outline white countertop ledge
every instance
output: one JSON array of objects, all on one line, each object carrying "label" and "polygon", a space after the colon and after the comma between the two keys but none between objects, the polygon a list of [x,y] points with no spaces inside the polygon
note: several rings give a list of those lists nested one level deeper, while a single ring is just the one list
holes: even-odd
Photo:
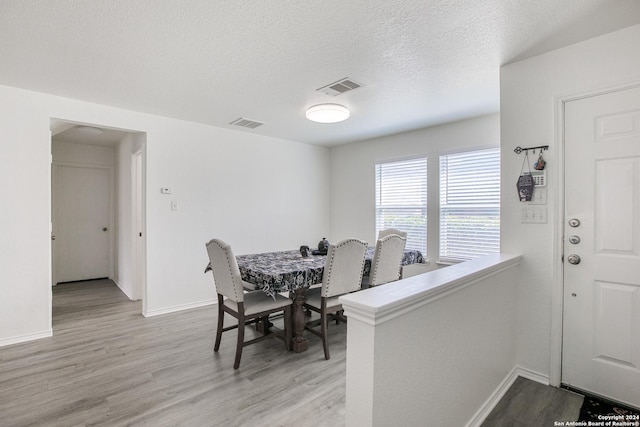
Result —
[{"label": "white countertop ledge", "polygon": [[521,259],[521,255],[517,255],[500,253],[489,255],[473,260],[432,271],[383,285],[341,296],[339,300],[342,304],[346,316],[374,326],[380,324],[474,284],[479,280],[486,278],[518,265]]}]

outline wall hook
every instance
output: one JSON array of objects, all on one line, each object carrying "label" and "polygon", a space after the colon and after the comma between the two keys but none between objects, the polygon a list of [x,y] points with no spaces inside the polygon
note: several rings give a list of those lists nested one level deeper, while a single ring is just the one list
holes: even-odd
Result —
[{"label": "wall hook", "polygon": [[524,150],[527,154],[529,150],[532,150],[534,155],[536,149],[540,149],[541,154],[544,151],[549,149],[549,145],[543,145],[545,146],[540,146],[523,148],[519,146],[514,149],[515,154],[521,154]]}]

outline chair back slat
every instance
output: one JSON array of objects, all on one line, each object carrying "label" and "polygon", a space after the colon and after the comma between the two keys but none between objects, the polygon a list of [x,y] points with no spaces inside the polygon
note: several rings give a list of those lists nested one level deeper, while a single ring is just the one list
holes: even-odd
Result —
[{"label": "chair back slat", "polygon": [[347,239],[329,246],[322,282],[321,296],[328,297],[339,295],[355,291],[360,290],[365,261],[364,257],[367,246],[367,242],[356,239]]},{"label": "chair back slat", "polygon": [[383,284],[398,280],[400,277],[402,258],[406,242],[406,238],[396,234],[390,234],[381,238],[377,242],[372,261],[369,286],[374,286]]},{"label": "chair back slat", "polygon": [[238,303],[244,301],[242,281],[236,259],[230,246],[223,241],[218,239],[212,239],[206,245],[217,293],[222,295]]}]

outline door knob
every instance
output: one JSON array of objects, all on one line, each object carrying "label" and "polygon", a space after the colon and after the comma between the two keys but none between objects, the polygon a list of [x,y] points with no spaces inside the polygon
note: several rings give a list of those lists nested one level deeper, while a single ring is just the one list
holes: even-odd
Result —
[{"label": "door knob", "polygon": [[571,235],[568,239],[571,244],[576,244],[580,243],[581,240],[579,236],[575,235]]},{"label": "door knob", "polygon": [[576,228],[580,226],[580,220],[576,218],[571,218],[573,219],[569,219],[568,223],[571,227]]},{"label": "door knob", "polygon": [[102,230],[104,232],[105,232],[109,229],[107,227],[103,227]]},{"label": "door knob", "polygon": [[572,254],[567,257],[569,263],[575,265],[579,264],[581,260],[580,256],[576,254]]}]

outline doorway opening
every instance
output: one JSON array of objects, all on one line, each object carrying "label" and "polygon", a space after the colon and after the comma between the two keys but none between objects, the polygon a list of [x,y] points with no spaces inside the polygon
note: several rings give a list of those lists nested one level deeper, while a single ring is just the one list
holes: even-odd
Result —
[{"label": "doorway opening", "polygon": [[97,124],[78,123],[59,119],[51,119],[51,248],[52,286],[65,282],[80,282],[94,279],[105,278],[111,279],[130,300],[141,300],[144,308],[146,291],[145,198],[145,168],[146,134],[142,132],[107,127]]}]

